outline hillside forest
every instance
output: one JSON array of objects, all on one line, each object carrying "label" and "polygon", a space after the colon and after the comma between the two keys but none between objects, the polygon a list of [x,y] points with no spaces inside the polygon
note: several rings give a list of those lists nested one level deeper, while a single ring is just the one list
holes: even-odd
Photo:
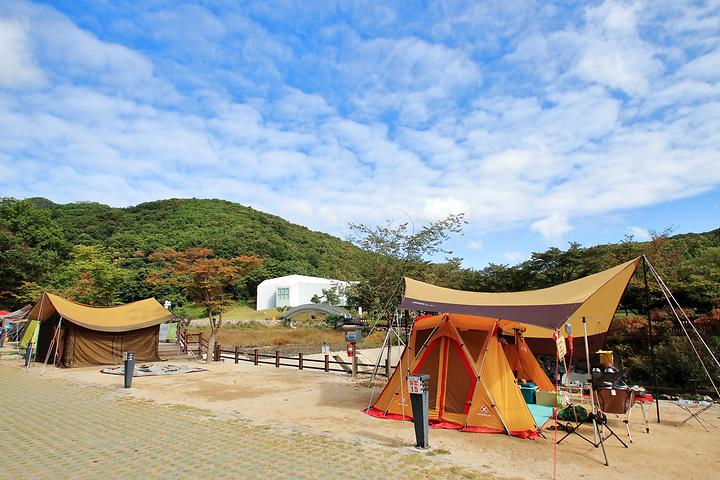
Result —
[{"label": "hillside forest", "polygon": [[[654,265],[694,323],[720,324],[720,229],[705,233],[673,235],[671,229],[653,233],[649,241],[639,242],[628,236],[612,244],[587,247],[572,242],[564,249],[555,248],[533,253],[527,261],[514,265],[492,264],[480,269],[463,268],[459,259],[443,249],[443,241],[462,230],[462,218],[450,218],[427,226],[413,236],[404,227],[350,225],[354,235],[349,241],[311,230],[245,206],[221,200],[174,199],[151,202],[127,208],[114,208],[96,203],[80,202],[61,205],[42,198],[19,200],[0,198],[0,309],[11,310],[36,301],[43,291],[50,291],[89,305],[113,305],[150,297],[171,301],[179,308],[193,307],[182,281],[152,281],[163,266],[157,263],[158,253],[168,249],[180,252],[199,248],[218,259],[252,258],[252,266],[234,279],[227,292],[231,302],[253,304],[256,286],[265,279],[294,274],[358,281],[349,295],[350,308],[360,306],[371,316],[386,317],[400,299],[400,279],[405,275],[445,287],[476,291],[515,291],[542,288],[579,278],[613,266],[643,254]],[[649,384],[648,336],[642,275],[637,273],[629,285],[612,326],[608,347],[619,353],[630,381]],[[695,379],[701,388],[709,385],[684,337],[673,335],[673,318],[656,284],[650,279],[649,307],[653,317],[659,384],[668,386],[685,385]],[[715,352],[720,351],[718,329],[708,331],[708,341]],[[439,253],[448,255],[445,262],[430,262]],[[427,248],[415,248],[418,241]]]}]

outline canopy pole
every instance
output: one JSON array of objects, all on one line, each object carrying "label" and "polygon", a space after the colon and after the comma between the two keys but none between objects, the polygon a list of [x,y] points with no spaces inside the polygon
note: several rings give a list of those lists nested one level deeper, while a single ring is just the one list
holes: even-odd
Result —
[{"label": "canopy pole", "polygon": [[656,366],[654,352],[654,348],[652,328],[652,323],[650,307],[649,292],[647,277],[647,269],[646,265],[648,261],[645,255],[642,255],[643,261],[643,273],[645,296],[645,313],[648,320],[648,335],[651,359],[651,366],[653,389],[655,398],[657,423],[660,423],[659,392],[658,391],[656,375]]},{"label": "canopy pole", "polygon": [[604,440],[605,440],[599,432],[599,428],[597,422],[597,410],[595,405],[594,390],[592,383],[592,375],[590,363],[589,347],[587,333],[587,325],[586,318],[583,316],[582,318],[586,356],[586,362],[588,378],[590,385],[590,400],[592,412],[593,427],[596,449],[599,444],[602,449],[605,461],[605,465],[609,466],[607,455],[604,446]]}]

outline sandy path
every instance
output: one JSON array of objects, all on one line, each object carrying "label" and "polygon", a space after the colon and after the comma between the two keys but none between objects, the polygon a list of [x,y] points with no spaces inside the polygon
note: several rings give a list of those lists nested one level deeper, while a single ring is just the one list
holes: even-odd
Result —
[{"label": "sandy path", "polygon": [[[414,443],[412,423],[376,419],[360,413],[368,404],[371,391],[368,387],[343,375],[248,364],[210,364],[210,371],[179,376],[134,378],[132,395],[164,403],[181,404],[204,409],[220,414],[231,414],[328,433],[345,439],[374,442],[394,448],[403,448]],[[611,467],[604,467],[601,451],[575,437],[558,446],[558,478],[670,478],[697,479],[720,478],[720,428],[711,428],[707,433],[696,423],[690,422],[680,427],[675,424],[686,416],[677,406],[662,404],[663,424],[651,423],[650,435],[645,433],[639,405],[632,416],[631,429],[635,443],[625,450],[615,439],[606,444]],[[473,434],[444,430],[430,430],[430,441],[432,448],[448,450],[447,461],[505,477],[538,478],[551,478],[553,466],[552,432],[546,433],[549,438],[532,441],[500,435]],[[79,369],[48,369],[45,375],[98,384],[122,385],[122,377],[100,374],[96,367]],[[703,415],[720,427],[720,407],[715,406]],[[610,421],[616,432],[624,438],[624,428],[619,421]],[[32,371],[37,375],[41,369],[36,367]]]}]

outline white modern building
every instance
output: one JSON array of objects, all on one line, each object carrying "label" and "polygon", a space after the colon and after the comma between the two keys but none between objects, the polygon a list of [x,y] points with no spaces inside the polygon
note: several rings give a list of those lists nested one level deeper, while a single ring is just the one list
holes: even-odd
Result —
[{"label": "white modern building", "polygon": [[[271,308],[291,307],[311,303],[312,297],[316,295],[319,297],[323,296],[322,289],[326,290],[338,285],[342,287],[348,286],[351,283],[338,280],[300,275],[290,275],[266,280],[260,283],[257,288],[257,301],[256,310],[263,310]],[[341,301],[342,306],[346,303],[346,299],[342,296]]]}]

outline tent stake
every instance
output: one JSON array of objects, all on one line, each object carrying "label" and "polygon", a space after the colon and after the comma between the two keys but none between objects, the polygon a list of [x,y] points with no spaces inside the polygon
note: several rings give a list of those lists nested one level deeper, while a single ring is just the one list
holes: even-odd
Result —
[{"label": "tent stake", "polygon": [[659,394],[658,391],[656,375],[656,368],[654,352],[654,348],[652,328],[652,322],[650,309],[649,292],[647,277],[647,258],[643,254],[643,272],[645,295],[645,311],[648,321],[648,331],[651,359],[651,366],[653,386],[656,407],[657,423],[660,423]]}]

